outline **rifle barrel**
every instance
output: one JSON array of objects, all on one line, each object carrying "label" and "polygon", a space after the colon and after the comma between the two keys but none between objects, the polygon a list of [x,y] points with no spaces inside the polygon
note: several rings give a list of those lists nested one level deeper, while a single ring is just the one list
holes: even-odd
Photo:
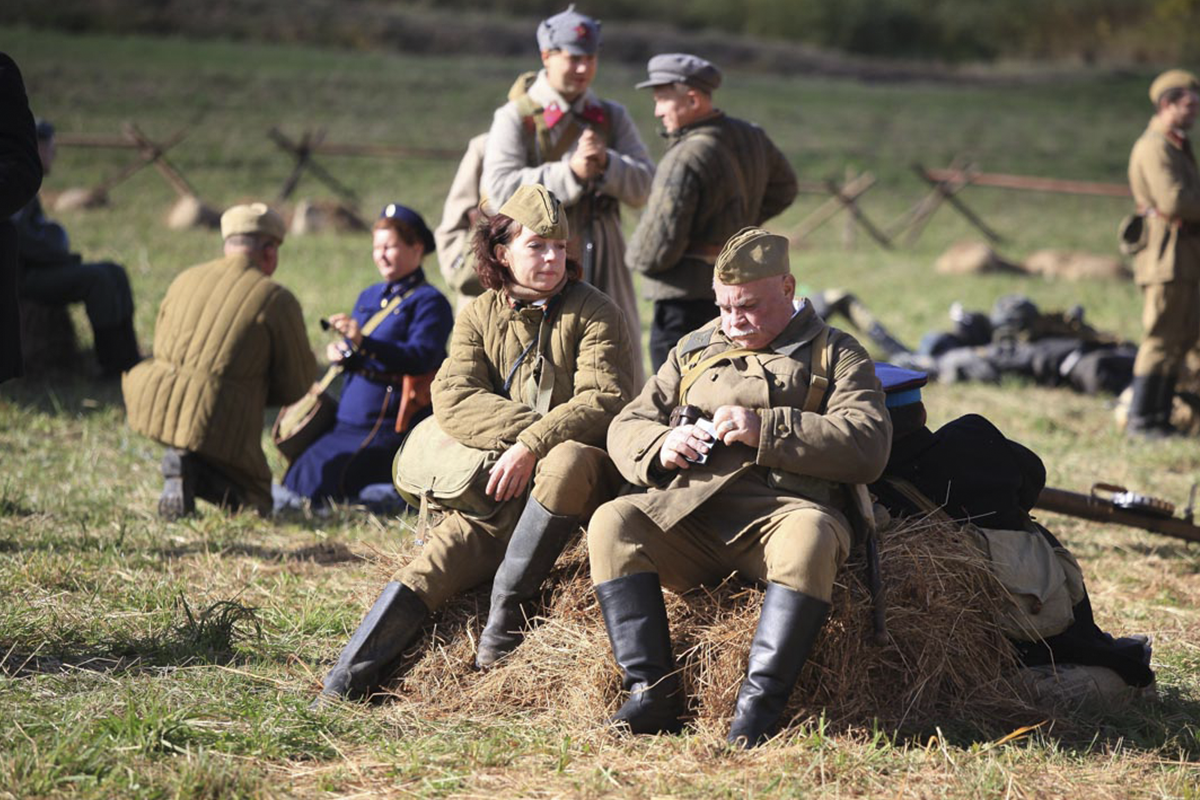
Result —
[{"label": "rifle barrel", "polygon": [[1104,499],[1093,496],[1045,486],[1034,507],[1079,518],[1140,528],[1151,532],[1178,538],[1193,542],[1200,542],[1200,527],[1185,520],[1173,517],[1159,517],[1119,508]]}]

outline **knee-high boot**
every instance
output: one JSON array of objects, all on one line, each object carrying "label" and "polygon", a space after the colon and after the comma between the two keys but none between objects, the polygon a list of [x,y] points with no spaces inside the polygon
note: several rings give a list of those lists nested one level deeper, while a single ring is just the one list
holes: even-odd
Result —
[{"label": "knee-high boot", "polygon": [[121,373],[130,369],[140,361],[141,357],[131,316],[111,328],[93,330],[96,356],[100,366],[102,377],[119,377]]},{"label": "knee-high boot", "polygon": [[530,602],[535,597],[560,554],[579,527],[579,517],[552,514],[530,496],[509,541],[504,558],[494,578],[489,615],[479,641],[476,663],[481,668],[490,667],[520,644]]},{"label": "knee-high boot", "polygon": [[668,623],[658,575],[654,573],[638,573],[603,582],[595,587],[615,659],[624,674],[623,686],[630,696],[610,720],[613,725],[625,727],[635,734],[678,733],[682,727],[679,717],[682,710],[681,690],[672,652]]},{"label": "knee-high boot", "polygon": [[425,604],[415,592],[400,582],[393,581],[388,583],[344,648],[337,662],[324,679],[322,692],[313,702],[314,708],[332,699],[343,698],[356,699],[369,695],[377,688],[417,634],[429,612]]},{"label": "knee-high boot", "polygon": [[828,603],[778,584],[769,584],[764,597],[760,620],[751,645],[746,678],[739,692],[734,716],[728,736],[728,742],[747,748],[757,746],[774,733],[803,666],[826,619],[830,607]]}]

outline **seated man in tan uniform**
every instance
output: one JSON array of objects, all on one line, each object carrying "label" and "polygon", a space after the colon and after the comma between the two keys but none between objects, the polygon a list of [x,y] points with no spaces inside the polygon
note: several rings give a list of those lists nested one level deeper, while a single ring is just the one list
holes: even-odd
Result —
[{"label": "seated man in tan uniform", "polygon": [[264,407],[291,403],[303,396],[316,376],[316,362],[307,337],[300,305],[291,292],[272,280],[286,228],[282,218],[263,203],[231,207],[221,218],[225,257],[181,272],[169,287],[157,317],[153,356],[124,375],[123,390],[129,423],[134,430],[168,446],[161,465],[165,484],[159,503],[159,515],[170,520],[193,513],[196,497],[236,510],[248,506],[265,515],[272,510],[271,475],[261,444]]},{"label": "seated man in tan uniform", "polygon": [[645,494],[623,497],[601,506],[591,521],[588,540],[592,577],[615,657],[631,695],[612,720],[638,734],[678,730],[682,704],[660,585],[678,592],[722,580],[734,572],[747,579],[766,582],[766,594],[729,737],[731,743],[752,748],[773,733],[801,669],[826,619],[836,573],[851,544],[847,484],[875,481],[886,464],[892,434],[884,396],[867,353],[851,336],[824,325],[807,300],[794,301],[795,280],[790,273],[787,238],[749,227],[732,237],[717,258],[713,283],[721,317],[682,339],[641,393],[613,422],[608,433],[608,452],[627,480],[648,488]]}]

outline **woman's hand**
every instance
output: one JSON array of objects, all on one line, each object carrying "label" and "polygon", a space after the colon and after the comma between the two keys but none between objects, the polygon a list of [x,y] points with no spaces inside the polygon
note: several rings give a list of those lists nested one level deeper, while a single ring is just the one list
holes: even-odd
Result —
[{"label": "woman's hand", "polygon": [[529,482],[537,459],[536,455],[524,445],[519,442],[506,451],[492,468],[486,488],[486,494],[498,501],[506,501],[523,493]]},{"label": "woman's hand", "polygon": [[333,314],[328,320],[331,327],[352,343],[356,348],[360,346],[363,338],[363,336],[357,320],[351,316],[346,314]]}]

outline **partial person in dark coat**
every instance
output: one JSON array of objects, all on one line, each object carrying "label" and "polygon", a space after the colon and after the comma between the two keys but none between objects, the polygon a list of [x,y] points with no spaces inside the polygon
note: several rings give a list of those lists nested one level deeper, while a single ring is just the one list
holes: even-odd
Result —
[{"label": "partial person in dark coat", "polygon": [[42,168],[38,153],[34,119],[30,111],[21,74],[15,62],[6,54],[0,52],[0,382],[23,375],[21,352],[18,289],[19,263],[15,227],[8,219],[34,198],[41,184]]},{"label": "partial person in dark coat", "polygon": [[[140,361],[140,353],[133,325],[134,302],[127,274],[123,266],[110,262],[85,262],[79,254],[71,250],[69,236],[62,225],[46,217],[39,200],[36,196],[11,217],[16,227],[21,271],[19,284],[21,298],[51,306],[83,301],[92,328],[96,355],[102,377],[117,377]],[[53,126],[44,120],[37,123],[37,148],[44,174],[49,174],[57,154]]]},{"label": "partial person in dark coat", "polygon": [[655,304],[650,334],[650,357],[655,372],[663,365],[679,340],[717,316],[712,280],[714,262],[724,243],[743,227],[760,225],[785,210],[797,195],[797,179],[786,158],[760,127],[725,114],[714,105],[713,94],[723,81],[718,67],[695,55],[672,53],[653,56],[648,63],[648,78],[636,86],[653,90],[655,115],[662,123],[669,146],[654,176],[649,200],[626,254],[626,263],[631,270],[642,274],[643,295]]},{"label": "partial person in dark coat", "polygon": [[[365,487],[386,482],[396,504],[400,499],[390,487],[392,460],[409,429],[432,412],[428,401],[397,430],[405,377],[431,376],[446,356],[446,343],[454,322],[451,306],[443,294],[427,282],[420,262],[435,248],[433,235],[419,214],[399,204],[389,204],[373,227],[373,259],[384,282],[370,286],[360,294],[352,313],[332,315],[328,323],[344,336],[327,352],[331,361],[343,365],[347,376],[340,397],[335,427],[315,441],[289,468],[283,483],[290,492],[317,502],[355,500]],[[392,303],[397,303],[368,336],[362,330],[369,320]]]}]

